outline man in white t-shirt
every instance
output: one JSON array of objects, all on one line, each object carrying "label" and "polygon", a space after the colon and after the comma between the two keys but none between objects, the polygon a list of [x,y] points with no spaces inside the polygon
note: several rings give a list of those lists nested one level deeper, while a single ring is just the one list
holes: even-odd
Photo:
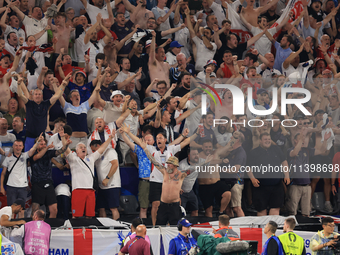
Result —
[{"label": "man in white t-shirt", "polygon": [[97,17],[98,13],[101,13],[103,19],[108,19],[109,17],[108,8],[114,9],[115,7],[115,1],[112,1],[109,6],[105,3],[107,1],[99,0],[94,0],[92,1],[94,5],[90,4],[85,0],[81,0],[85,8],[85,9],[89,16],[91,21],[91,24],[95,24],[96,22],[96,15]]},{"label": "man in white t-shirt", "polygon": [[[158,24],[160,24],[157,30],[160,31],[165,31],[169,29],[171,29],[170,22],[169,18],[173,20],[174,18],[174,12],[176,8],[176,4],[173,4],[170,8],[170,9],[166,7],[167,3],[167,0],[159,0],[156,2],[158,2],[156,7],[152,8],[152,11],[155,17],[157,25]],[[167,39],[171,38],[171,34],[162,37],[162,39]]]},{"label": "man in white t-shirt", "polygon": [[[121,70],[118,75],[115,79],[114,81],[118,84],[118,89],[124,89],[125,85],[124,87],[121,87],[122,83],[129,77],[131,76],[135,76],[135,73],[129,71],[130,69],[130,60],[127,58],[122,58],[120,62]],[[141,91],[141,85],[139,81],[138,81],[141,77],[142,76],[138,75],[135,80],[137,90]]]},{"label": "man in white t-shirt", "polygon": [[[0,192],[4,195],[6,195],[6,192],[3,186],[7,185],[7,204],[12,205],[16,199],[21,199],[26,201],[27,197],[27,189],[28,185],[27,172],[27,159],[33,155],[36,150],[39,143],[44,139],[42,135],[40,135],[33,147],[29,151],[22,153],[24,146],[23,141],[17,140],[13,143],[13,154],[10,156],[5,158],[4,162],[2,163],[3,169],[1,176],[1,183]],[[7,183],[4,183],[7,170],[9,173]],[[19,218],[24,216],[23,212],[20,213]]]},{"label": "man in white t-shirt", "polygon": [[66,157],[70,166],[72,177],[72,197],[71,199],[72,213],[73,218],[82,217],[84,213],[84,210],[86,207],[85,216],[89,218],[95,216],[95,190],[93,189],[94,179],[94,165],[96,160],[100,158],[101,155],[105,150],[111,141],[114,137],[112,134],[111,135],[96,151],[96,152],[88,156],[87,157],[87,152],[86,145],[82,143],[77,144],[75,153],[68,148],[65,152]]},{"label": "man in white t-shirt", "polygon": [[[204,28],[200,28],[199,32],[201,36],[199,36],[203,39],[198,38],[194,30],[191,22],[187,22],[187,26],[189,30],[191,39],[195,44],[197,48],[196,55],[196,62],[195,67],[196,71],[203,71],[206,64],[208,60],[213,59],[214,59],[214,56],[217,49],[217,45],[215,43],[211,42],[212,38],[212,31],[209,27]],[[189,9],[185,10],[187,16],[189,16]]]},{"label": "man in white t-shirt", "polygon": [[12,217],[12,215],[19,214],[23,211],[21,210],[25,210],[25,204],[24,200],[18,199],[14,201],[14,202],[11,206],[7,206],[3,207],[0,211],[0,226],[3,227],[11,227],[17,225],[25,224],[27,222],[23,220],[15,221],[10,221]]},{"label": "man in white t-shirt", "polygon": [[47,32],[46,28],[48,24],[48,17],[45,15],[43,18],[43,13],[41,8],[36,6],[32,8],[32,12],[31,17],[27,16],[22,12],[20,10],[17,6],[13,5],[12,4],[11,8],[17,15],[22,22],[25,27],[26,34],[29,35],[34,35],[42,31],[43,30],[45,31],[41,37],[37,40],[36,41],[36,45],[48,44],[47,43],[48,39]]},{"label": "man in white t-shirt", "polygon": [[[119,166],[118,159],[116,151],[112,148],[108,148],[102,156],[95,163],[97,173],[98,177],[99,188],[97,198],[97,204],[99,208],[99,217],[106,217],[105,208],[109,207],[112,213],[112,218],[115,220],[119,219],[120,215],[118,210],[120,198],[120,191],[121,183]],[[94,153],[103,143],[99,140],[94,140],[90,144],[91,149]]]},{"label": "man in white t-shirt", "polygon": [[[268,18],[264,16],[260,16],[258,19],[258,27],[253,26],[245,20],[242,13],[239,15],[243,23],[250,32],[255,36],[258,34],[262,33],[265,28],[267,27],[268,23]],[[255,43],[255,47],[261,55],[265,55],[266,53],[271,52],[271,42],[266,35],[262,35],[260,39],[258,39]],[[283,19],[281,23],[277,26],[273,28],[271,28],[267,30],[272,36],[284,26],[288,21],[293,14],[294,13],[290,12],[285,19]]]},{"label": "man in white t-shirt", "polygon": [[[2,29],[4,35],[4,39],[7,40],[7,35],[11,32],[15,32],[18,38],[23,37],[21,38],[26,38],[26,36],[25,31],[21,28],[20,27],[20,22],[17,16],[15,15],[11,15],[9,18],[8,26],[6,23],[2,23],[0,20],[0,25]],[[1,20],[6,20],[8,13],[12,12],[10,8],[7,8],[2,17]]]},{"label": "man in white t-shirt", "polygon": [[[102,23],[102,18],[100,14],[98,14],[97,17],[97,22],[92,25],[85,33],[84,42],[84,47],[83,49],[89,57],[90,61],[88,66],[92,66],[95,65],[96,61],[96,57],[98,53],[104,53],[104,47],[111,41],[112,37],[111,33],[108,30]],[[97,28],[98,28],[104,31],[105,35],[102,39],[98,40],[97,32]]]}]

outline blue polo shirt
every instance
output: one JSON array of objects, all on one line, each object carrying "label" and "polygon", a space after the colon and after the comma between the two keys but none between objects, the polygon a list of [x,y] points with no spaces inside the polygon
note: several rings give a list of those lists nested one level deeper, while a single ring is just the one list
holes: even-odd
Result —
[{"label": "blue polo shirt", "polygon": [[177,255],[187,255],[189,251],[192,247],[197,246],[197,243],[195,239],[191,237],[188,238],[180,234],[177,235],[179,236],[177,236],[170,241],[169,245],[169,249],[168,254]]}]

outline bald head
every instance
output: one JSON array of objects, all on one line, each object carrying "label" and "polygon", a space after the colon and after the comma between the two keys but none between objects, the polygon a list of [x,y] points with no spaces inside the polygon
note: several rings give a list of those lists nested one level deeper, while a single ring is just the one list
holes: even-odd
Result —
[{"label": "bald head", "polygon": [[142,224],[140,225],[138,225],[136,229],[136,235],[143,237],[147,236],[146,235],[146,226]]},{"label": "bald head", "polygon": [[99,117],[95,119],[95,127],[99,132],[103,132],[105,127],[105,123],[103,118]]}]

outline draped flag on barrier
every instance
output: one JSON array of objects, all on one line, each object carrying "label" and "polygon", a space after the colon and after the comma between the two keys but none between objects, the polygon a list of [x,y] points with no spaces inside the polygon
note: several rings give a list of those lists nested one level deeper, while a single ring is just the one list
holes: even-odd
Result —
[{"label": "draped flag on barrier", "polygon": [[[109,230],[89,229],[85,229],[62,230],[53,230],[52,233],[51,238],[49,255],[95,255],[118,254],[123,239],[129,234],[129,230]],[[160,230],[156,228],[154,229],[148,229],[147,232],[155,255],[160,253]]]},{"label": "draped flag on barrier", "polygon": [[[69,230],[52,230],[49,255],[109,255],[118,254],[122,240],[128,235],[129,231],[127,230],[110,230],[88,229],[71,229]],[[161,228],[148,229],[147,234],[150,239],[154,255],[168,254],[170,240],[178,235],[178,231],[176,227],[159,227]],[[243,240],[254,240],[258,241],[258,252],[261,253],[263,245],[267,239],[266,235],[263,232],[263,228],[232,228]],[[295,231],[297,234],[304,238],[307,253],[311,254],[311,251],[309,247],[311,237],[316,233],[314,232]],[[203,231],[208,234],[212,233],[212,227],[208,228],[201,228],[193,227]],[[276,234],[279,235],[283,233],[282,230],[278,230]],[[163,246],[160,243],[160,238],[162,238]],[[16,253],[20,255],[23,253]]]}]

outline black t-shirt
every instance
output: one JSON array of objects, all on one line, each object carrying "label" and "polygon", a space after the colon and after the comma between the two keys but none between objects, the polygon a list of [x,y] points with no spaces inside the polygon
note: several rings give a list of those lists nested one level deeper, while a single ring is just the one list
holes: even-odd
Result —
[{"label": "black t-shirt", "polygon": [[217,62],[218,66],[219,65],[223,62],[223,55],[226,50],[228,50],[232,52],[232,55],[237,55],[238,57],[238,59],[242,59],[243,54],[247,49],[247,42],[243,43],[239,43],[236,48],[233,49],[228,47],[226,43],[224,45],[223,43],[221,47],[217,52],[217,54],[215,54],[215,58]]},{"label": "black t-shirt", "polygon": [[51,159],[55,157],[56,151],[57,150],[48,150],[41,158],[35,161],[33,160],[33,156],[39,153],[36,151],[32,157],[30,159],[31,166],[32,172],[32,176],[31,180],[32,184],[37,183],[42,183],[48,181],[52,181],[52,164]]},{"label": "black t-shirt", "polygon": [[47,100],[43,101],[39,104],[38,104],[31,100],[27,100],[29,101],[26,104],[26,127],[27,131],[26,136],[29,137],[34,138],[39,137],[40,134],[45,131],[47,124],[47,116],[48,110],[51,105],[50,100]]},{"label": "black t-shirt", "polygon": [[[131,28],[134,24],[131,20],[128,20],[125,24],[124,28],[120,26],[116,23],[115,23],[111,26],[111,30],[116,34],[119,40],[121,40],[124,38],[132,31]],[[120,51],[119,50],[118,54],[129,54],[134,43],[132,40],[131,42],[126,45],[124,44]]]},{"label": "black t-shirt", "polygon": [[[251,151],[249,157],[247,164],[249,166],[253,169],[253,173],[254,177],[260,180],[260,186],[271,186],[276,185],[281,182],[283,176],[283,172],[281,167],[281,163],[286,160],[286,159],[282,151],[279,147],[275,145],[271,145],[267,150],[259,146]],[[267,167],[267,172],[263,172],[265,167]],[[279,169],[278,171],[274,171],[275,169]],[[270,168],[274,169],[274,170],[270,170]]]},{"label": "black t-shirt", "polygon": [[277,248],[279,248],[277,242],[272,238],[273,239],[269,240],[267,247],[267,254],[274,255],[279,255],[278,252],[279,249]]},{"label": "black t-shirt", "polygon": [[101,86],[100,97],[105,101],[111,101],[110,97],[111,97],[112,92],[118,89],[117,84],[117,83],[113,81],[113,82],[108,85],[108,87],[103,86],[103,85]]},{"label": "black t-shirt", "polygon": [[189,90],[185,88],[182,86],[182,87],[175,89],[171,94],[171,96],[177,97],[176,96],[182,97],[188,93],[189,91],[190,93],[190,88]]}]

